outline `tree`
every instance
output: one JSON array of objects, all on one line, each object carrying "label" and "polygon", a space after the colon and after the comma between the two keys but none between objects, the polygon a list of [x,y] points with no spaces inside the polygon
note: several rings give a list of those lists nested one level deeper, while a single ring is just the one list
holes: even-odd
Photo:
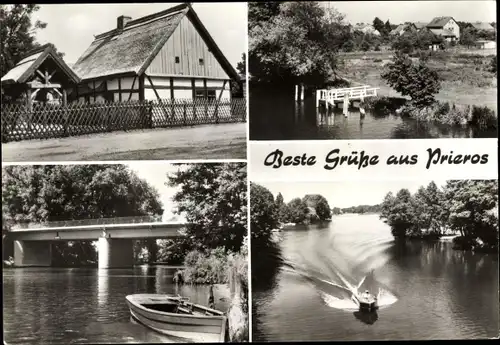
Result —
[{"label": "tree", "polygon": [[314,195],[308,195],[304,196],[303,200],[306,204],[309,208],[310,207],[314,208],[317,215],[320,220],[325,220],[331,218],[331,210],[327,200],[322,195],[316,194],[312,194]]},{"label": "tree", "polygon": [[252,247],[257,248],[270,245],[271,230],[277,227],[278,223],[278,219],[276,209],[276,205],[272,193],[264,187],[255,183],[251,182],[250,187],[250,220],[251,242]]},{"label": "tree", "polygon": [[354,49],[355,45],[352,39],[348,39],[347,42],[346,40],[342,46],[342,50],[345,52],[352,52]]},{"label": "tree", "polygon": [[309,211],[307,204],[301,199],[299,198],[293,198],[288,204],[288,206],[290,210],[290,221],[297,224],[304,223],[304,222],[307,218]]},{"label": "tree", "polygon": [[389,20],[388,19],[385,23],[385,28],[384,32],[385,30],[386,35],[389,35],[392,30],[392,26]]},{"label": "tree", "polygon": [[246,163],[223,163],[217,164],[207,163],[205,164],[180,164],[177,172],[167,176],[167,184],[171,186],[178,186],[179,190],[172,198],[177,204],[176,213],[185,215],[187,222],[187,235],[191,237],[197,249],[205,251],[219,247],[235,252],[239,251],[243,242],[243,238],[247,233],[247,200]]},{"label": "tree", "polygon": [[415,224],[415,220],[413,204],[411,193],[406,189],[401,189],[394,198],[393,193],[388,193],[385,197],[382,203],[382,207],[380,218],[391,227],[391,232],[395,238],[404,238],[410,235],[410,231]]},{"label": "tree", "polygon": [[414,50],[417,45],[416,39],[416,35],[411,32],[407,32],[409,33],[404,33],[403,35],[399,36],[394,40],[392,44],[392,48],[398,53],[407,54],[411,54]]},{"label": "tree", "polygon": [[373,21],[373,26],[376,30],[380,32],[381,35],[385,35],[386,33],[386,27],[383,21],[377,17],[375,17]]},{"label": "tree", "polygon": [[338,51],[349,36],[349,30],[343,23],[343,16],[334,9],[327,9],[318,2],[312,1],[308,2],[288,2],[280,3],[278,8],[274,5],[254,4],[250,2],[249,11],[249,71],[255,81],[265,83],[279,83],[291,85],[301,83],[308,85],[322,84],[335,77],[338,63]]},{"label": "tree", "polygon": [[[122,165],[48,165],[40,166],[6,166],[2,172],[2,213],[6,220],[13,223],[60,221],[152,215],[161,215],[163,211],[158,192],[145,181],[141,179],[133,172]],[[60,242],[55,245],[55,262],[63,264],[74,264],[83,263],[95,257],[95,250],[90,241],[79,241],[74,243],[70,242]]]},{"label": "tree", "polygon": [[404,96],[410,96],[411,100],[411,105],[417,108],[423,108],[432,105],[435,101],[434,95],[438,93],[440,88],[439,77],[436,71],[432,70],[427,66],[425,57],[420,57],[418,63],[414,64],[411,59],[407,55],[397,51],[392,62],[386,65],[386,70],[382,72],[381,77],[388,82],[389,85]]},{"label": "tree", "polygon": [[288,223],[290,219],[290,211],[288,205],[284,202],[283,197],[281,193],[278,193],[277,197],[276,198],[275,204],[277,215],[279,222],[284,223]]},{"label": "tree", "polygon": [[498,182],[495,180],[461,180],[459,181],[447,181],[444,190],[444,197],[447,202],[445,205],[450,211],[448,222],[452,229],[460,232],[462,236],[471,240],[478,238],[485,243],[489,245],[498,247],[498,212],[494,212],[498,209]]},{"label": "tree", "polygon": [[239,63],[238,61],[236,68],[239,74],[242,75],[246,76],[246,53],[242,53],[242,59]]},{"label": "tree", "polygon": [[362,51],[368,51],[370,48],[370,44],[365,40],[363,40],[361,44],[361,47],[360,47]]},{"label": "tree", "polygon": [[35,12],[39,10],[39,5],[31,4],[15,4],[13,5],[0,5],[0,40],[1,44],[0,57],[0,75],[3,76],[19,62],[25,55],[29,51],[37,47],[34,36],[37,31],[45,28],[47,24],[38,20],[33,24],[31,18]]},{"label": "tree", "polygon": [[462,30],[461,31],[460,40],[460,44],[465,46],[469,48],[474,45],[476,40],[475,35],[474,28],[468,27]]}]

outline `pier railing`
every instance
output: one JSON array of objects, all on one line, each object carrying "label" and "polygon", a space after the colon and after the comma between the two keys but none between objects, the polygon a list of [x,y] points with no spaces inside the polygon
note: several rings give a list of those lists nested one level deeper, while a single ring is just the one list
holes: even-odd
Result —
[{"label": "pier railing", "polygon": [[316,91],[316,105],[319,106],[320,101],[332,104],[336,101],[355,100],[361,100],[368,97],[373,97],[377,96],[377,91],[379,88],[366,85],[361,86],[347,88],[335,89],[321,89]]}]

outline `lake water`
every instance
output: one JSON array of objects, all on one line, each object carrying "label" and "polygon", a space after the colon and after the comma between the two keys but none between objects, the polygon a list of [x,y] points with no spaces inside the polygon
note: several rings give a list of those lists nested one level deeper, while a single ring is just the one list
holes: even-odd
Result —
[{"label": "lake water", "polygon": [[[333,217],[332,221],[323,225],[301,226],[276,234],[280,239],[281,256],[285,262],[270,283],[260,284],[253,283],[253,341],[322,340],[412,340],[483,338],[496,337],[499,333],[499,295],[498,256],[453,250],[450,242],[425,243],[421,241],[402,244],[394,243],[389,227],[378,219],[378,215],[343,215]],[[354,286],[360,284],[360,290],[368,289],[375,294],[380,291],[380,309],[375,313],[359,313],[345,286],[349,284]]]},{"label": "lake water", "polygon": [[[7,344],[70,344],[93,343],[161,343],[182,342],[182,339],[169,337],[155,332],[132,320],[125,299],[125,295],[137,293],[151,293],[180,294],[189,298],[196,303],[207,305],[208,297],[208,286],[191,286],[187,285],[178,287],[172,284],[172,278],[176,269],[167,267],[149,267],[140,266],[128,269],[116,269],[104,270],[84,268],[27,268],[3,269],[3,284],[4,290],[3,301],[4,339]],[[214,293],[217,309],[226,311],[229,305],[227,299],[220,300],[228,295],[223,286],[215,286]]]},{"label": "lake water", "polygon": [[292,99],[284,100],[278,96],[270,98],[256,96],[250,99],[250,140],[314,140],[337,139],[420,139],[443,138],[497,138],[496,130],[482,131],[472,128],[456,127],[433,123],[418,121],[408,118],[403,118],[395,114],[389,114],[385,116],[375,115],[367,111],[365,116],[361,116],[358,107],[351,107],[348,118],[342,114],[342,104],[336,109],[328,111],[321,107],[316,109],[314,97],[307,97],[304,102],[298,103]]}]

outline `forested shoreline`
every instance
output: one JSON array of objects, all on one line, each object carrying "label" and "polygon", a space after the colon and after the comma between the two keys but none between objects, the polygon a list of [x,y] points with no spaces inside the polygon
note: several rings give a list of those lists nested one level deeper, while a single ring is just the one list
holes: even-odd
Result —
[{"label": "forested shoreline", "polygon": [[498,182],[494,180],[451,180],[440,188],[432,181],[427,187],[421,186],[413,196],[408,189],[401,189],[395,195],[391,192],[386,195],[381,205],[381,211],[380,218],[391,227],[391,231],[395,239],[438,239],[444,235],[451,233],[459,235],[453,239],[454,248],[458,249],[491,252],[498,252]]}]

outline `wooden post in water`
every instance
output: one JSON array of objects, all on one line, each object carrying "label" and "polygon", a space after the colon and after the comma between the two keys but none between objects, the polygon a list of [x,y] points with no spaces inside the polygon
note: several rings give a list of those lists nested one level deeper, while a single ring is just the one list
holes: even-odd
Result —
[{"label": "wooden post in water", "polygon": [[348,117],[349,113],[349,97],[347,93],[346,93],[344,97],[343,106],[343,113],[345,117]]},{"label": "wooden post in water", "polygon": [[362,95],[360,98],[359,106],[360,110],[360,115],[362,119],[365,115],[365,111],[364,98]]},{"label": "wooden post in water", "polygon": [[321,95],[321,90],[316,90],[316,108],[320,107],[319,106],[320,99]]},{"label": "wooden post in water", "polygon": [[300,84],[300,97],[299,101],[303,101],[304,99],[305,88],[303,84]]},{"label": "wooden post in water", "polygon": [[299,86],[297,85],[295,85],[295,101],[298,101],[299,93]]}]

